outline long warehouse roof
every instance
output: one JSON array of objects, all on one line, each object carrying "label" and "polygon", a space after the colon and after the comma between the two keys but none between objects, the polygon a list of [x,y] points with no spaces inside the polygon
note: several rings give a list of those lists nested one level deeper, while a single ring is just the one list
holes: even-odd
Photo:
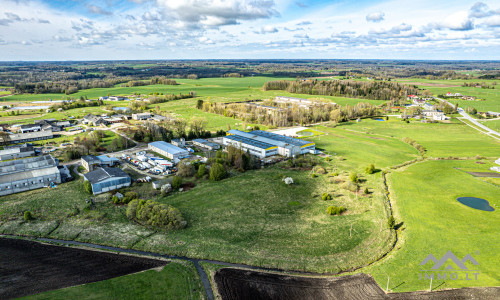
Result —
[{"label": "long warehouse roof", "polygon": [[258,148],[263,149],[267,149],[275,146],[275,145],[268,143],[260,141],[250,138],[239,135],[233,135],[235,134],[231,135],[225,136],[225,138],[229,139],[246,144],[251,145]]},{"label": "long warehouse roof", "polygon": [[179,154],[188,153],[188,151],[176,146],[166,142],[162,141],[156,141],[148,144],[150,145],[164,151],[168,153],[175,154]]},{"label": "long warehouse roof", "polygon": [[270,132],[259,130],[254,130],[249,133],[279,141],[280,141],[297,146],[303,146],[309,144],[313,143],[312,142],[294,138]]}]

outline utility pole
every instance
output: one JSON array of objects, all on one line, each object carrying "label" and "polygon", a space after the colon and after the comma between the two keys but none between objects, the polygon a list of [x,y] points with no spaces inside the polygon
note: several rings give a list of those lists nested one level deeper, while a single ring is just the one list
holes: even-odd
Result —
[{"label": "utility pole", "polygon": [[429,291],[432,291],[432,283],[433,277],[432,275],[430,282],[430,286]]}]

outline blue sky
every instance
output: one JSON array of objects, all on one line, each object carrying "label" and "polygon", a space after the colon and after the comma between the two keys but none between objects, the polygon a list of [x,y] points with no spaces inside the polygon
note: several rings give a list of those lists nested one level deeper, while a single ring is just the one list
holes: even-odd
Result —
[{"label": "blue sky", "polygon": [[307,58],[342,59],[500,59],[500,3],[493,1],[432,0],[352,1],[341,0],[325,1],[300,0],[129,0],[79,1],[43,0],[0,0],[0,60],[65,60],[152,59]]}]

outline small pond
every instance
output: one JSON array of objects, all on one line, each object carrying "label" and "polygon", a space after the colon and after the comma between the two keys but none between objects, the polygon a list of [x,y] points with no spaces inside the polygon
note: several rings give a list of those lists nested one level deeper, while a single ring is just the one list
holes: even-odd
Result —
[{"label": "small pond", "polygon": [[36,110],[43,109],[47,109],[51,106],[20,106],[18,107],[14,107],[10,109],[12,110]]},{"label": "small pond", "polygon": [[484,199],[472,197],[460,197],[456,199],[458,200],[457,201],[465,205],[475,209],[486,211],[492,211],[496,210],[494,208],[490,206],[488,201]]},{"label": "small pond", "polygon": [[377,118],[373,120],[380,121],[385,121],[385,120],[380,118]]}]

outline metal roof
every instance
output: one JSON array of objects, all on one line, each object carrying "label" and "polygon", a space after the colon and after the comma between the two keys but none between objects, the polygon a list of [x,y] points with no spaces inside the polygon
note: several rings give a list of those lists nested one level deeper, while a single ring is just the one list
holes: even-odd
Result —
[{"label": "metal roof", "polygon": [[259,130],[255,130],[249,133],[264,137],[283,142],[293,145],[298,146],[303,146],[312,143],[312,142],[302,140],[270,132]]},{"label": "metal roof", "polygon": [[225,138],[253,146],[262,149],[266,149],[275,146],[275,145],[260,141],[254,139],[239,135],[233,134],[234,135],[230,135],[223,137]]},{"label": "metal roof", "polygon": [[55,174],[59,173],[57,166],[58,164],[56,160],[50,155],[45,155],[43,156],[33,157],[3,162],[0,162],[0,183],[4,183],[41,176]]},{"label": "metal roof", "polygon": [[7,139],[6,141],[2,135],[0,138],[0,142],[10,142],[14,143],[19,140],[29,139],[38,138],[43,138],[43,137],[47,138],[51,138],[54,136],[53,135],[52,131],[40,131],[36,132],[23,133],[15,134],[6,135]]},{"label": "metal roof", "polygon": [[101,156],[97,156],[96,158],[101,161],[106,162],[113,162],[120,161],[117,158],[113,157],[109,157],[106,155],[99,155]]},{"label": "metal roof", "polygon": [[84,155],[86,156],[82,156],[81,159],[88,163],[94,162],[99,160],[96,156],[90,155]]},{"label": "metal roof", "polygon": [[35,157],[31,157],[17,160],[8,161],[4,162],[0,162],[0,174],[3,175],[10,174],[27,170],[33,170],[56,166],[58,165],[57,161],[50,155],[39,156]]},{"label": "metal roof", "polygon": [[92,183],[90,184],[95,184],[108,179],[110,178],[119,177],[130,177],[127,173],[122,170],[118,168],[116,168],[102,167],[88,173],[84,174],[85,179]]},{"label": "metal roof", "polygon": [[188,151],[171,144],[163,141],[156,141],[148,144],[159,149],[166,152],[173,154],[189,154],[189,152]]}]

